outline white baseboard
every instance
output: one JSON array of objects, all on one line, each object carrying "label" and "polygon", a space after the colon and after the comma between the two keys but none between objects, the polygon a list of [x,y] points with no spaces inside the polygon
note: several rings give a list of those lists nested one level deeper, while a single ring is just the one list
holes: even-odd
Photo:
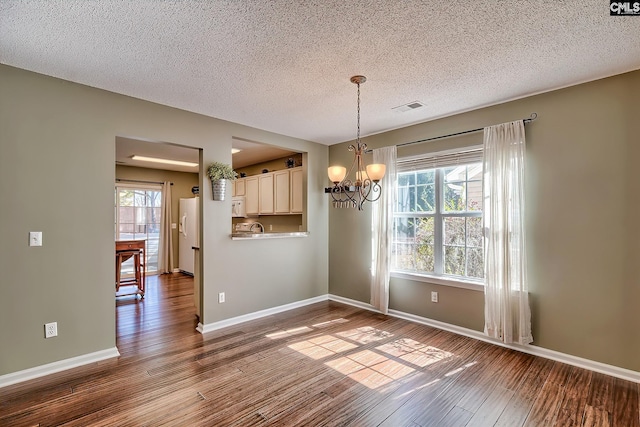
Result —
[{"label": "white baseboard", "polygon": [[283,305],[243,315],[227,319],[217,322],[206,324],[199,323],[196,330],[202,334],[210,332],[230,326],[249,321],[301,307],[323,301],[327,301],[328,297],[327,294],[323,295],[296,302]]},{"label": "white baseboard", "polygon": [[[412,314],[390,309],[388,315],[413,322],[422,324],[479,340],[492,344],[567,364],[592,371],[601,373],[636,383],[640,383],[640,372],[635,371],[575,356],[533,345],[519,345],[517,344],[509,345],[488,337],[481,332]],[[375,312],[380,312],[371,305],[358,301],[330,294],[328,299]]]},{"label": "white baseboard", "polygon": [[47,364],[0,376],[0,388],[21,382],[48,375],[73,368],[85,365],[120,356],[117,346],[109,349],[99,351]]}]

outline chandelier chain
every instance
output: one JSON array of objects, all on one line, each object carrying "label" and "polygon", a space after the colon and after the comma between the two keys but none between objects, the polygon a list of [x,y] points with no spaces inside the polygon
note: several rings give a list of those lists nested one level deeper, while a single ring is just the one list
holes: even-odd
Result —
[{"label": "chandelier chain", "polygon": [[360,83],[357,83],[357,136],[356,143],[359,148],[360,142]]}]

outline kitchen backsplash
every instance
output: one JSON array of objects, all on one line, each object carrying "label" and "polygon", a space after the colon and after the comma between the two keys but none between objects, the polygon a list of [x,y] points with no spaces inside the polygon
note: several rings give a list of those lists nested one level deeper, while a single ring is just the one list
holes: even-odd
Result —
[{"label": "kitchen backsplash", "polygon": [[232,230],[236,223],[243,223],[260,222],[265,228],[265,232],[294,232],[301,231],[302,221],[302,215],[266,215],[252,218],[232,218]]}]

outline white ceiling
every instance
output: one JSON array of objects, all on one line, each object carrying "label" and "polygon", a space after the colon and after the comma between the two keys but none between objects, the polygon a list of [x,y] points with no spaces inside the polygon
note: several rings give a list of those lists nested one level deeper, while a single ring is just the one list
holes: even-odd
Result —
[{"label": "white ceiling", "polygon": [[147,141],[143,141],[136,139],[121,137],[116,137],[116,164],[120,165],[138,167],[195,173],[199,173],[199,168],[179,165],[173,165],[135,160],[131,159],[133,155],[170,160],[184,161],[199,164],[199,150],[173,144]]},{"label": "white ceiling", "polygon": [[[369,79],[362,87],[362,134],[371,134],[640,68],[640,16],[609,16],[609,2],[602,0],[477,1],[377,0],[346,1],[342,0],[166,1],[144,0],[97,1],[49,0],[5,0],[0,3],[0,62],[5,64],[278,133],[327,144],[355,138],[356,87],[348,81],[351,75],[364,74]],[[426,107],[404,113],[393,112],[391,108],[417,100],[425,103]]]}]

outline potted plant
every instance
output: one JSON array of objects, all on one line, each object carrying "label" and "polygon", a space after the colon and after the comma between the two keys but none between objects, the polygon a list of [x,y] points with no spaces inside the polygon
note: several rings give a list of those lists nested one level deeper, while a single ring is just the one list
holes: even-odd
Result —
[{"label": "potted plant", "polygon": [[212,184],[213,200],[219,200],[221,201],[225,199],[226,181],[229,180],[236,180],[237,174],[230,165],[218,162],[212,162],[207,169],[207,174]]}]

